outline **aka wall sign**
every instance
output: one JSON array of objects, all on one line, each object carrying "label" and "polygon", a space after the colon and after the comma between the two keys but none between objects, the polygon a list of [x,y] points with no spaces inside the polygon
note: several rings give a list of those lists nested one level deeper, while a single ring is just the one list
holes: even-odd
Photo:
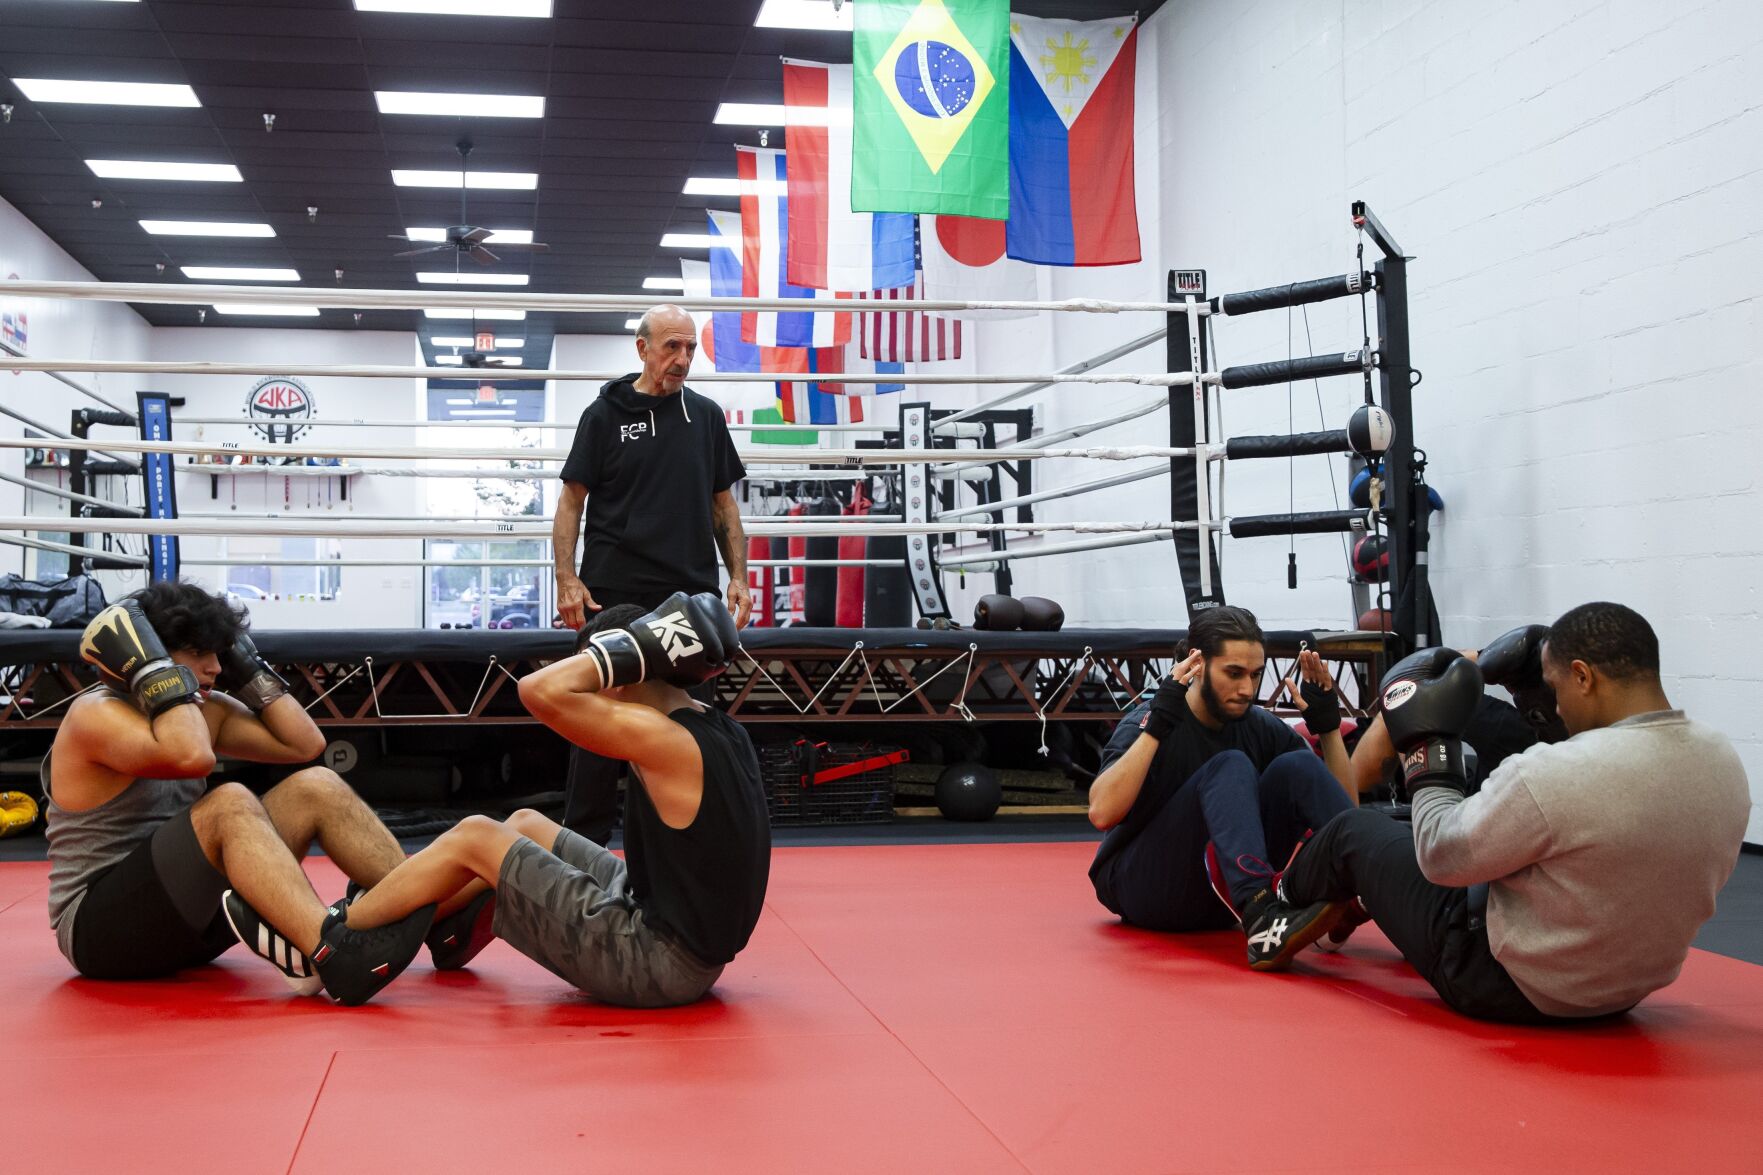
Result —
[{"label": "aka wall sign", "polygon": [[268,377],[255,384],[248,394],[245,413],[252,427],[270,443],[292,442],[312,425],[315,414],[314,399],[309,389],[299,381],[288,377]]}]

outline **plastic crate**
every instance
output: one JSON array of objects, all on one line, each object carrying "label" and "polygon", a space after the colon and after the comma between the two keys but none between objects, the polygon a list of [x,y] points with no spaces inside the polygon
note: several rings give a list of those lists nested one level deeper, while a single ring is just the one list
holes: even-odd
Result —
[{"label": "plastic crate", "polygon": [[757,748],[772,826],[850,825],[889,823],[893,818],[895,766],[909,757],[903,748],[864,743],[818,742],[800,739],[761,745]]}]

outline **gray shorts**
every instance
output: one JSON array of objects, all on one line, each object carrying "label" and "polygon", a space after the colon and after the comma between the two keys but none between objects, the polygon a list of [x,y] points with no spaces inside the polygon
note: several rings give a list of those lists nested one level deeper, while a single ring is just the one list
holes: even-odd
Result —
[{"label": "gray shorts", "polygon": [[550,853],[525,836],[507,851],[500,873],[493,925],[495,934],[569,983],[605,1003],[635,1007],[666,1007],[696,1002],[710,989],[724,968],[707,966],[645,923],[645,913],[629,893],[627,868],[620,858],[578,834],[562,828]]}]

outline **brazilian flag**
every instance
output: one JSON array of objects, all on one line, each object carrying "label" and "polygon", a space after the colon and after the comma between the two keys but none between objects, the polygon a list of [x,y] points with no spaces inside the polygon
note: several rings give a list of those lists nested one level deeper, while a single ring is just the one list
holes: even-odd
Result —
[{"label": "brazilian flag", "polygon": [[1009,0],[862,0],[856,5],[854,41],[852,211],[949,214],[1003,220],[1009,212],[1008,138]]}]

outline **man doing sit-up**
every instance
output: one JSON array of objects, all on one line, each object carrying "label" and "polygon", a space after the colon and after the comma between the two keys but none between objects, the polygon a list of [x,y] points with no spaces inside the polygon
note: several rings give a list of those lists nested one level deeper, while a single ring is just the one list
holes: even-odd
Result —
[{"label": "man doing sit-up", "polygon": [[223,598],[183,582],[159,582],[102,611],[83,632],[81,657],[97,668],[103,686],[71,704],[42,768],[49,818],[49,914],[62,952],[81,974],[96,979],[158,978],[212,960],[239,939],[282,971],[296,991],[314,995],[321,985],[336,1003],[361,1004],[396,974],[423,944],[427,914],[371,935],[351,934],[312,889],[299,860],[315,842],[357,883],[371,886],[404,858],[398,842],[336,773],[318,766],[294,772],[259,799],[240,782],[208,783],[218,755],[259,763],[299,764],[319,756],[325,739],[281,679],[258,654],[242,615]]},{"label": "man doing sit-up", "polygon": [[346,916],[354,928],[378,927],[435,902],[442,917],[473,916],[470,951],[498,937],[602,1002],[635,1007],[679,1006],[701,998],[748,940],[760,914],[768,880],[770,843],[767,807],[753,746],[738,722],[690,698],[685,690],[723,672],[739,641],[727,606],[708,592],[690,596],[677,592],[651,613],[631,604],[607,606],[582,632],[575,656],[550,664],[520,681],[520,696],[533,715],[580,747],[632,763],[638,784],[626,791],[624,859],[533,811],[520,811],[503,823],[470,816],[354,901]]}]

